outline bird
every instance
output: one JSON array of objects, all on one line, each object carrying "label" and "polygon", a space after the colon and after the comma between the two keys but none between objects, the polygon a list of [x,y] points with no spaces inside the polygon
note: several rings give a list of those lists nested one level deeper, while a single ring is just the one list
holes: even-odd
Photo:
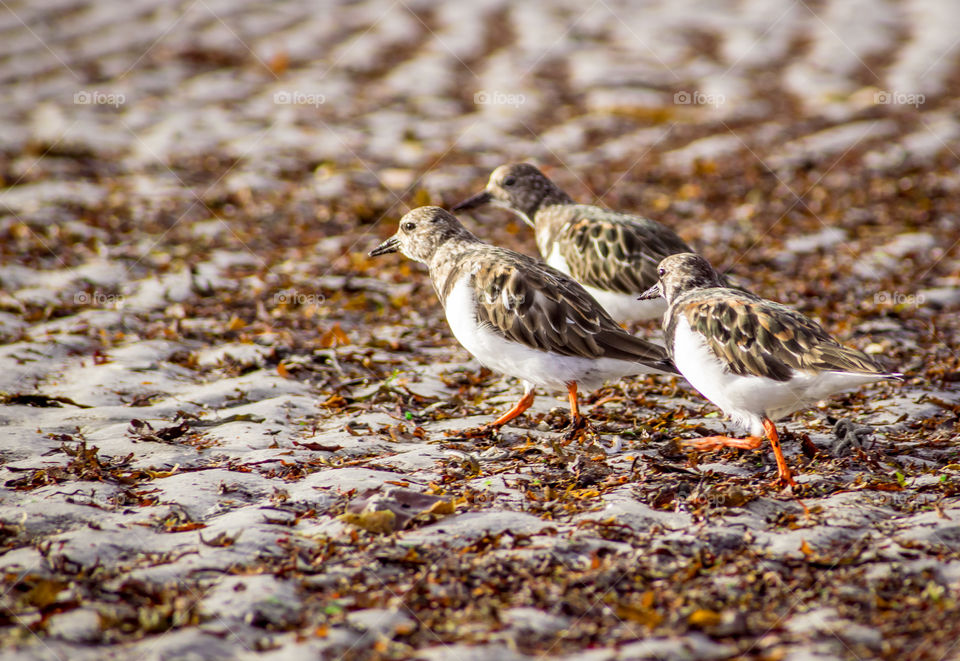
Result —
[{"label": "bird", "polygon": [[796,484],[784,457],[774,422],[796,411],[808,407],[834,393],[884,379],[902,379],[904,375],[887,371],[877,360],[859,350],[841,345],[818,323],[791,308],[744,291],[723,287],[717,273],[705,258],[689,252],[665,257],[657,268],[658,282],[641,295],[644,300],[662,296],[669,306],[662,322],[666,347],[679,371],[697,391],[720,408],[735,423],[750,434],[745,439],[720,435],[685,441],[690,446],[703,452],[728,447],[757,450],[766,436],[772,447],[778,467],[778,483],[783,486]]},{"label": "bird", "polygon": [[480,364],[496,372],[521,379],[525,389],[519,402],[481,430],[497,429],[523,413],[534,403],[535,388],[567,389],[572,430],[585,424],[578,405],[578,388],[593,389],[608,381],[642,373],[677,374],[663,347],[625,332],[575,280],[542,262],[522,254],[483,242],[463,226],[453,214],[437,206],[423,206],[409,211],[400,219],[398,231],[370,252],[371,257],[397,252],[426,265],[453,336]]},{"label": "bird", "polygon": [[456,212],[491,204],[510,210],[534,229],[538,251],[548,264],[574,278],[620,323],[661,318],[667,308],[663,300],[638,300],[638,296],[657,281],[656,268],[661,259],[672,254],[693,251],[671,228],[652,220],[591,205],[577,204],[534,165],[526,163],[501,165],[492,172],[485,190],[455,205],[452,210]]}]

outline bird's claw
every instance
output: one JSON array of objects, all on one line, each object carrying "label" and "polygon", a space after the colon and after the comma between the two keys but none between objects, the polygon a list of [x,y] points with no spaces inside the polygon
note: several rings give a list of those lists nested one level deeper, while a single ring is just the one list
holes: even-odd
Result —
[{"label": "bird's claw", "polygon": [[594,433],[592,427],[586,418],[581,415],[576,415],[572,420],[570,426],[564,431],[563,438],[566,443],[576,440],[582,442],[588,434]]}]

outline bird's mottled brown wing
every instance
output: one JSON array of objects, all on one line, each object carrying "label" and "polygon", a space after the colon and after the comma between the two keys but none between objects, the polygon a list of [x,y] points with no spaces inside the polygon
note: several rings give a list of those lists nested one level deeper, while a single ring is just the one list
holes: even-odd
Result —
[{"label": "bird's mottled brown wing", "polygon": [[693,251],[690,247],[670,229],[653,221],[584,205],[570,207],[577,217],[565,227],[558,237],[560,253],[566,262],[572,276],[580,283],[603,290],[629,294],[642,292],[657,282],[657,266],[663,258],[672,254]]},{"label": "bird's mottled brown wing", "polygon": [[713,289],[704,290],[676,302],[679,313],[684,315],[692,330],[702,334],[713,353],[724,362],[730,371],[741,376],[762,376],[779,381],[789,380],[795,371],[829,371],[877,374],[887,373],[880,364],[865,353],[842,345],[831,337],[819,324],[796,311],[779,304],[736,291]]},{"label": "bird's mottled brown wing", "polygon": [[567,276],[544,264],[510,251],[496,250],[494,259],[478,259],[473,269],[479,321],[488,324],[497,332],[509,339],[539,350],[593,359],[606,357],[637,362],[667,372],[676,371],[663,348],[623,331],[582,287]]}]

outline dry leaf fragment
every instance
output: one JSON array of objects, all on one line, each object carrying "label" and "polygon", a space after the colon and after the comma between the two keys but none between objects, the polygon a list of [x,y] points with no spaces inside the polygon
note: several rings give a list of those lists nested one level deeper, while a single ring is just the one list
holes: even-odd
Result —
[{"label": "dry leaf fragment", "polygon": [[303,442],[293,441],[294,445],[313,451],[328,451],[333,452],[342,449],[343,445],[328,445],[315,442]]},{"label": "dry leaf fragment", "polygon": [[242,530],[235,535],[231,536],[225,531],[222,532],[210,539],[204,539],[203,535],[199,533],[199,537],[202,544],[209,547],[228,547],[233,545],[242,533]]},{"label": "dry leaf fragment", "polygon": [[355,526],[372,533],[384,534],[393,532],[395,517],[394,513],[388,510],[379,510],[381,511],[355,513],[349,512],[338,516],[337,519],[351,525]]},{"label": "dry leaf fragment", "polygon": [[268,66],[271,72],[278,77],[283,75],[288,69],[290,62],[289,54],[285,51],[278,51],[268,60]]},{"label": "dry leaf fragment", "polygon": [[320,341],[321,345],[325,348],[350,345],[350,341],[346,334],[341,327],[339,323],[335,323],[332,327],[321,336]]},{"label": "dry leaf fragment", "polygon": [[615,612],[618,617],[624,620],[641,624],[649,628],[653,628],[660,624],[664,617],[654,609],[630,604],[620,604],[615,608]]},{"label": "dry leaf fragment", "polygon": [[345,398],[337,394],[333,394],[326,400],[320,403],[320,405],[326,408],[342,408],[346,406],[347,402]]},{"label": "dry leaf fragment", "polygon": [[173,533],[185,532],[202,529],[206,527],[206,524],[199,522],[188,522],[182,524],[167,526],[165,531]]},{"label": "dry leaf fragment", "polygon": [[67,585],[58,581],[46,579],[41,579],[24,595],[23,600],[30,605],[40,609],[43,609],[55,603],[60,592]]},{"label": "dry leaf fragment", "polygon": [[0,393],[0,404],[11,405],[25,405],[35,407],[61,407],[62,404],[68,404],[80,408],[91,408],[91,406],[77,403],[68,397],[54,396],[50,396],[36,393],[32,394],[14,393]]},{"label": "dry leaf fragment", "polygon": [[431,514],[439,514],[446,515],[455,513],[455,507],[452,501],[441,500],[437,502],[426,511]]},{"label": "dry leaf fragment", "polygon": [[712,627],[717,625],[721,622],[722,618],[720,614],[714,611],[706,609],[699,609],[691,613],[688,618],[688,622],[691,626],[704,627]]}]

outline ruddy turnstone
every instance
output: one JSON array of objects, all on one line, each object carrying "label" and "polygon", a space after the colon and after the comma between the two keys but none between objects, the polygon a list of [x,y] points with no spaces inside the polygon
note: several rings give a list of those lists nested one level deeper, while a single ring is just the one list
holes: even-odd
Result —
[{"label": "ruddy turnstone", "polygon": [[656,268],[661,259],[672,254],[691,251],[690,247],[671,229],[652,220],[575,202],[532,164],[521,163],[500,166],[492,172],[485,190],[453,207],[453,211],[472,209],[489,203],[511,210],[534,229],[538,249],[548,264],[574,278],[619,322],[659,318],[667,310],[663,300],[638,300],[638,296],[657,281]]},{"label": "ruddy turnstone", "polygon": [[522,380],[525,393],[515,406],[486,427],[500,427],[532,406],[535,387],[568,390],[573,428],[584,422],[578,408],[578,386],[593,390],[607,380],[643,373],[676,373],[663,348],[625,332],[577,282],[549,266],[527,256],[482,242],[462,225],[452,214],[438,207],[427,206],[414,209],[401,218],[397,233],[369,253],[373,256],[399,251],[410,258],[426,264],[454,336],[481,364],[493,370]]},{"label": "ruddy turnstone", "polygon": [[841,345],[813,320],[785,306],[742,291],[723,287],[715,270],[703,257],[690,253],[672,255],[661,261],[657,271],[659,282],[642,295],[646,299],[663,296],[669,307],[663,321],[667,349],[680,372],[696,389],[751,435],[743,439],[713,436],[686,442],[701,451],[732,447],[756,450],[766,434],[775,454],[780,483],[795,484],[782,452],[774,421],[808,406],[831,394],[885,378],[899,378],[903,375],[888,372],[866,353]]}]

